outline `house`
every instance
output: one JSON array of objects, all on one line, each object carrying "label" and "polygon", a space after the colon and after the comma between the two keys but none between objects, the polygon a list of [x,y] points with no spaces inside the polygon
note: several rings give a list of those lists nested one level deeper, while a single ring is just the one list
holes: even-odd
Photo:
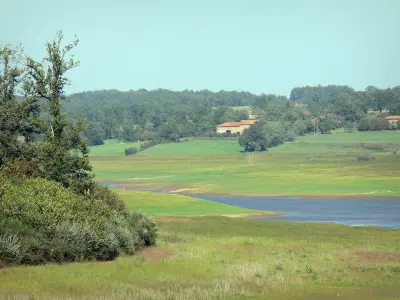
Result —
[{"label": "house", "polygon": [[219,133],[227,133],[238,134],[242,134],[244,130],[249,128],[256,123],[256,120],[242,120],[239,122],[226,122],[222,124],[216,126],[216,132]]},{"label": "house", "polygon": [[400,127],[398,126],[400,123],[400,116],[388,116],[384,119],[386,119],[392,127],[393,126]]},{"label": "house", "polygon": [[312,121],[313,122],[315,123],[320,121],[320,119],[318,118],[313,118]]},{"label": "house", "polygon": [[306,111],[303,112],[305,116],[308,116],[312,114],[310,112],[306,110]]}]

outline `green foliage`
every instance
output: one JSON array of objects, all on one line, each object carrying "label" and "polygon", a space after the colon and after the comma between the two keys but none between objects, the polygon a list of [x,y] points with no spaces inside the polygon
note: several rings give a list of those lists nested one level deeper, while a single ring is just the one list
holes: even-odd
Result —
[{"label": "green foliage", "polygon": [[12,234],[6,233],[2,233],[4,234],[0,234],[0,268],[1,266],[1,262],[6,263],[17,263],[21,261],[22,257],[22,247],[19,239],[17,235],[10,233]]},{"label": "green foliage", "polygon": [[16,263],[35,264],[47,262],[61,262],[87,260],[93,259],[100,260],[112,260],[121,253],[133,254],[135,249],[154,244],[157,236],[157,227],[153,219],[141,213],[136,213],[129,217],[124,205],[115,194],[105,188],[98,186],[92,198],[84,198],[73,193],[66,189],[60,184],[39,178],[35,179],[8,179],[0,176],[0,221],[0,263],[5,264]]},{"label": "green foliage", "polygon": [[92,185],[89,195],[86,197],[90,197],[93,201],[101,201],[106,204],[109,208],[125,216],[129,215],[129,214],[125,205],[123,201],[119,198],[117,194],[112,191],[108,188],[96,183]]},{"label": "green foliage", "polygon": [[43,141],[38,145],[37,156],[41,177],[59,182],[65,187],[70,188],[79,194],[85,194],[92,184],[92,177],[89,173],[91,167],[88,158],[88,148],[86,142],[82,137],[84,129],[84,124],[80,121],[75,123],[68,119],[67,115],[61,111],[62,104],[66,101],[64,89],[69,82],[64,73],[80,64],[70,56],[70,51],[78,45],[78,39],[63,47],[62,44],[63,35],[60,30],[54,40],[46,43],[46,56],[42,62],[38,62],[30,57],[27,58],[26,66],[27,72],[24,88],[27,95],[34,99],[41,100],[49,114],[47,120],[40,130],[43,134]]},{"label": "green foliage", "polygon": [[[30,57],[26,58],[24,70],[19,67],[16,57],[22,53],[6,47],[0,50],[0,265],[11,264],[38,264],[48,262],[63,262],[95,259],[100,260],[112,260],[122,252],[133,254],[136,248],[156,243],[155,223],[149,221],[143,214],[136,227],[122,201],[111,191],[98,185],[94,181],[88,156],[89,150],[83,135],[85,126],[82,121],[73,122],[61,109],[66,99],[64,89],[69,82],[64,73],[78,65],[69,52],[77,45],[77,41],[62,47],[63,32],[58,32],[55,40],[46,43],[46,55],[42,62],[37,62]],[[101,144],[105,134],[100,127],[94,127],[88,132],[90,143]],[[17,99],[15,95],[17,88],[23,89],[24,99]]]},{"label": "green foliage", "polygon": [[157,145],[163,142],[159,140],[153,140],[151,141],[150,141],[143,143],[140,144],[140,151],[143,151],[147,149]]},{"label": "green foliage", "polygon": [[332,131],[331,130],[335,129],[333,122],[329,119],[321,119],[319,123],[318,122],[318,127],[321,133],[324,134],[328,134]]},{"label": "green foliage", "polygon": [[33,141],[35,134],[39,133],[39,127],[40,123],[38,119],[39,109],[37,100],[28,97],[24,99],[17,99],[16,95],[24,77],[24,71],[21,65],[20,58],[23,50],[6,46],[0,49],[0,169],[9,159],[22,158],[28,158],[32,156],[34,152],[34,146],[31,142]]},{"label": "green foliage", "polygon": [[158,234],[158,228],[155,221],[153,217],[147,215],[141,212],[134,212],[130,217],[129,221],[131,225],[134,229],[137,234],[138,240],[136,241],[141,247],[155,245]]},{"label": "green foliage", "polygon": [[248,152],[261,151],[266,151],[268,146],[268,142],[266,133],[264,128],[264,124],[262,123],[256,123],[256,124],[245,130],[241,136],[240,135],[239,142],[240,146],[244,147],[244,150]]},{"label": "green foliage", "polygon": [[389,122],[382,117],[378,116],[369,116],[361,119],[358,125],[358,131],[374,131],[385,130],[389,129]]},{"label": "green foliage", "polygon": [[124,150],[124,152],[126,156],[131,155],[133,155],[137,153],[138,152],[137,148],[131,147],[127,148]]},{"label": "green foliage", "polygon": [[346,133],[351,133],[355,131],[355,126],[354,122],[348,121],[344,123],[344,126],[343,126]]}]

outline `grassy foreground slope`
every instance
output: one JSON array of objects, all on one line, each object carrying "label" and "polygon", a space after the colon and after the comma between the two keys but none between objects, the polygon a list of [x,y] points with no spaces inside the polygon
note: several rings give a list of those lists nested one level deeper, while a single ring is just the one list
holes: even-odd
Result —
[{"label": "grassy foreground slope", "polygon": [[[51,265],[0,269],[0,299],[139,299],[143,300],[174,299],[309,299],[313,300],[326,299],[400,299],[400,231],[375,228],[357,228],[332,224],[294,223],[271,221],[254,221],[216,216],[196,217],[195,212],[202,216],[206,207],[215,214],[214,208],[207,200],[199,207],[196,202],[177,195],[152,194],[135,191],[119,191],[130,207],[143,210],[151,210],[157,215],[157,221],[160,227],[160,239],[157,247],[149,248],[132,257],[120,257],[115,261],[104,263],[85,263],[62,265]],[[186,203],[186,212],[192,213],[191,217],[179,216],[183,210],[176,203]],[[166,209],[171,216],[160,216]],[[150,209],[148,202],[158,201]],[[168,208],[170,202],[174,204]]]},{"label": "grassy foreground slope", "polygon": [[[146,188],[162,188],[176,191],[246,195],[276,195],[331,196],[400,197],[400,154],[394,155],[391,149],[400,148],[400,132],[357,132],[353,133],[337,133],[330,135],[312,135],[300,137],[297,142],[285,144],[271,149],[267,152],[251,154],[241,153],[237,140],[194,140],[182,143],[158,145],[130,157],[119,156],[123,150],[107,151],[108,155],[99,155],[94,151],[91,158],[97,177],[100,181],[116,182],[125,187],[130,186]],[[357,161],[359,155],[376,156],[374,161]]]}]

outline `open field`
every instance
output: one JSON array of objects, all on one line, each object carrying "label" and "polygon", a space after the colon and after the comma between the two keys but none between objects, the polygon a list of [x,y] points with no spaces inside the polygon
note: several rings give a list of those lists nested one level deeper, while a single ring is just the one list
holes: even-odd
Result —
[{"label": "open field", "polygon": [[126,190],[116,190],[121,197],[125,202],[128,208],[132,210],[139,210],[145,213],[158,216],[211,216],[220,215],[236,217],[243,216],[266,215],[264,216],[273,215],[275,213],[243,208],[194,198],[181,195],[167,194],[161,194],[150,192]]},{"label": "open field", "polygon": [[[254,221],[216,216],[195,217],[204,214],[205,210],[212,214],[217,213],[211,202],[202,200],[191,200],[178,195],[154,194],[136,191],[119,191],[129,207],[155,213],[160,229],[160,239],[157,247],[149,248],[132,257],[122,256],[115,261],[102,263],[83,263],[0,269],[0,299],[9,299],[177,299],[309,299],[313,300],[326,299],[400,299],[400,231],[375,228],[359,228],[328,224],[291,223],[272,221]],[[186,205],[185,210],[191,217],[182,216],[182,202]],[[170,216],[162,216],[166,210]]]},{"label": "open field", "polygon": [[140,143],[119,143],[113,140],[109,140],[111,141],[109,142],[106,141],[104,145],[98,146],[92,146],[91,149],[91,156],[123,156],[125,155],[124,150],[130,147],[134,147],[138,149],[139,149],[140,145]]},{"label": "open field", "polygon": [[[268,152],[250,154],[241,153],[237,140],[192,140],[187,142],[158,145],[130,157],[121,156],[123,149],[113,149],[111,145],[100,146],[93,152],[91,158],[97,178],[101,181],[118,183],[122,186],[130,186],[153,189],[166,189],[186,192],[268,196],[286,195],[309,196],[335,196],[349,197],[353,196],[392,197],[400,197],[400,154],[394,155],[391,151],[396,148],[400,149],[400,132],[368,132],[340,133],[329,135],[311,135],[299,137],[298,141],[271,148]],[[359,155],[376,156],[374,161],[357,161]],[[101,151],[101,146],[107,150]]]}]

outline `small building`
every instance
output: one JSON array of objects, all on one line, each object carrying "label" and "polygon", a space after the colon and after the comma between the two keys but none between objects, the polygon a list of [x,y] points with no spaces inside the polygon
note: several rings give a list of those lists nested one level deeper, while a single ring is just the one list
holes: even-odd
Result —
[{"label": "small building", "polygon": [[310,112],[306,110],[306,111],[303,112],[305,116],[308,116],[312,114]]},{"label": "small building", "polygon": [[318,118],[313,118],[312,121],[314,123],[316,123],[320,121],[320,119]]},{"label": "small building", "polygon": [[394,126],[399,127],[398,124],[399,126],[400,120],[400,116],[388,116],[385,118],[391,126]]},{"label": "small building", "polygon": [[216,126],[216,131],[217,133],[221,133],[242,134],[244,130],[249,128],[256,123],[256,120],[242,120],[239,122],[226,122],[222,124]]}]

